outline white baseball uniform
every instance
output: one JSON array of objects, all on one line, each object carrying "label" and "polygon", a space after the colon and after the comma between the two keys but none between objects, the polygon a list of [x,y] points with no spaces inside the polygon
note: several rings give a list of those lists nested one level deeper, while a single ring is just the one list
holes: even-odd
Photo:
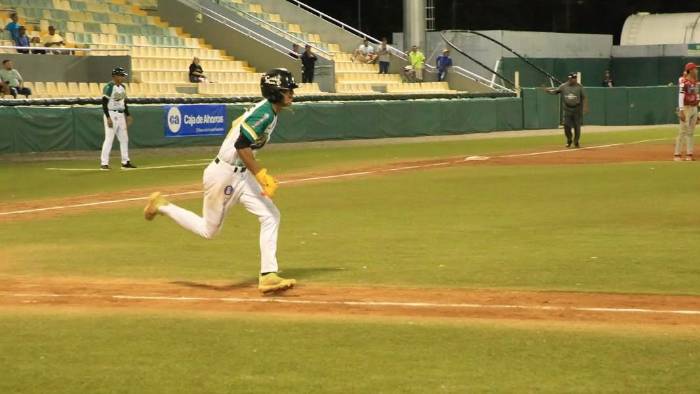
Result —
[{"label": "white baseball uniform", "polygon": [[277,117],[270,102],[264,99],[234,121],[231,128],[220,149],[217,158],[208,165],[203,174],[203,217],[171,203],[160,207],[158,211],[168,216],[183,227],[207,239],[213,238],[222,228],[224,219],[229,209],[239,202],[250,212],[257,216],[261,224],[260,235],[261,265],[261,273],[278,272],[278,267],[276,255],[280,213],[271,199],[263,195],[263,191],[253,174],[247,170],[236,149],[236,141],[243,140],[255,152],[267,143],[277,123]]},{"label": "white baseball uniform", "polygon": [[[118,85],[113,82],[109,82],[103,89],[103,97],[107,99],[107,105],[106,112],[103,116],[105,135],[101,153],[101,165],[109,165],[109,158],[115,135],[118,139],[120,144],[121,162],[123,165],[129,161],[128,144],[128,136],[126,120],[126,106],[125,102],[126,98],[126,90],[123,84]],[[107,115],[112,121],[113,127],[109,127],[107,120]]]},{"label": "white baseball uniform", "polygon": [[685,117],[685,121],[680,120],[680,128],[679,133],[676,139],[674,154],[677,157],[681,155],[683,144],[685,143],[687,155],[692,156],[694,148],[694,131],[698,118],[698,105],[700,102],[700,92],[698,86],[698,82],[682,76],[679,80],[679,109],[683,110]]}]

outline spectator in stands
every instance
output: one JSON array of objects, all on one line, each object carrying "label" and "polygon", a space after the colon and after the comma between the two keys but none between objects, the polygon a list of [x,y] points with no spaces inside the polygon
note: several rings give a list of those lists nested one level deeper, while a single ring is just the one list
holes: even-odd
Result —
[{"label": "spectator in stands", "polygon": [[194,57],[192,62],[189,68],[189,78],[190,82],[194,83],[198,83],[207,82],[207,77],[204,75],[203,70],[200,64],[200,60],[198,57]]},{"label": "spectator in stands", "polygon": [[423,70],[425,62],[425,58],[424,54],[420,51],[416,45],[414,45],[411,50],[408,54],[410,66],[411,66],[415,75],[415,80],[418,82],[423,82]]},{"label": "spectator in stands", "polygon": [[11,95],[16,98],[18,94],[21,94],[28,98],[32,93],[30,89],[23,86],[23,80],[21,75],[18,71],[14,69],[11,61],[6,59],[2,63],[3,68],[0,71],[0,80],[8,86]]},{"label": "spectator in stands", "polygon": [[387,44],[387,39],[382,37],[382,43],[379,48],[377,52],[377,57],[379,64],[379,74],[388,74],[390,63],[390,59],[391,55],[388,49]]},{"label": "spectator in stands", "polygon": [[[57,33],[54,26],[48,26],[48,34],[45,39],[44,44],[45,47],[64,47],[65,45],[64,39]],[[49,53],[58,54],[64,54],[64,51],[52,51]]]},{"label": "spectator in stands", "polygon": [[362,43],[355,51],[354,55],[353,60],[359,60],[360,62],[370,64],[375,62],[377,57],[375,51],[374,47],[370,46],[367,38],[365,38]]},{"label": "spectator in stands", "polygon": [[313,83],[315,68],[315,64],[317,60],[317,57],[312,51],[311,45],[307,44],[304,52],[301,56],[302,68],[302,83]]},{"label": "spectator in stands", "polygon": [[[30,39],[27,35],[26,33],[26,29],[23,25],[19,29],[19,36],[15,44],[18,47],[30,48]],[[19,53],[28,54],[30,50],[26,49],[17,49],[18,54]]]},{"label": "spectator in stands", "polygon": [[[4,29],[4,30],[6,30],[10,33],[10,37],[13,42],[16,46],[17,39],[19,38],[19,30],[20,26],[18,22],[18,16],[15,12],[10,14],[11,22],[6,25]],[[0,31],[3,31],[3,29],[0,29]]]},{"label": "spectator in stands", "polygon": [[611,73],[609,70],[605,70],[604,77],[602,84],[603,87],[614,87],[614,82],[612,78]]},{"label": "spectator in stands", "polygon": [[300,48],[298,44],[294,43],[292,46],[292,51],[289,52],[289,55],[297,59],[301,58],[300,53]]},{"label": "spectator in stands", "polygon": [[449,56],[449,49],[444,49],[441,56],[438,56],[436,60],[436,65],[438,72],[438,81],[444,81],[447,75],[448,70],[452,65],[452,60]]},{"label": "spectator in stands", "polygon": [[[41,39],[38,37],[32,37],[30,40],[30,46],[33,47],[42,47]],[[40,49],[34,49],[30,51],[33,54],[46,54],[46,50]]]}]

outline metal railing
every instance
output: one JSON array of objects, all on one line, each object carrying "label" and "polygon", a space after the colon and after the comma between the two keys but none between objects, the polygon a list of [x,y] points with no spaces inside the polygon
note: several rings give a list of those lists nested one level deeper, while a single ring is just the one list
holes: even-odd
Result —
[{"label": "metal railing", "polygon": [[[301,9],[317,16],[322,19],[335,25],[342,29],[376,44],[381,44],[380,40],[367,34],[308,5],[297,0],[287,0]],[[515,91],[502,85],[498,84],[470,71],[458,66],[452,66],[452,71],[460,75],[490,88],[512,93]],[[387,46],[391,54],[408,63],[408,58],[407,54],[395,47],[388,45]],[[426,63],[425,66],[426,71],[430,73],[439,73],[436,67]]]},{"label": "metal railing", "polygon": [[332,58],[332,54],[317,46],[296,36],[293,34],[278,27],[273,24],[231,4],[227,3],[218,3],[222,6],[231,9],[247,18],[262,27],[265,27],[295,43],[300,43],[305,46],[308,45],[318,52],[324,55],[328,59]]},{"label": "metal railing", "polygon": [[[317,16],[321,19],[325,20],[339,27],[343,30],[347,31],[361,38],[364,38],[376,44],[381,44],[381,40],[371,36],[328,15],[308,5],[297,0],[287,0],[302,9]],[[408,59],[404,52],[388,44],[387,47],[393,55],[403,60],[407,61]]]},{"label": "metal railing", "polygon": [[296,57],[290,55],[287,47],[258,33],[251,29],[238,23],[223,15],[211,9],[206,7],[197,1],[191,0],[177,0],[181,3],[189,6],[195,9],[204,15],[246,36],[251,38],[272,49],[292,59],[296,59]]}]

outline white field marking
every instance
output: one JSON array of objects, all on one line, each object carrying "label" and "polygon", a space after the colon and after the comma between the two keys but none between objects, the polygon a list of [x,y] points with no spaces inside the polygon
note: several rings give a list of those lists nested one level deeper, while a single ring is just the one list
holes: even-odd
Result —
[{"label": "white field marking", "polygon": [[465,158],[464,161],[483,161],[488,160],[491,158],[487,156],[469,156]]},{"label": "white field marking", "polygon": [[376,173],[381,171],[365,171],[363,172],[359,172],[339,174],[335,175],[323,176],[312,177],[283,181],[277,182],[280,184],[301,183],[304,182],[319,180],[332,179],[365,175]]},{"label": "white field marking", "polygon": [[57,171],[104,171],[99,168],[58,168],[52,167],[50,168],[46,168],[46,170]]},{"label": "white field marking", "polygon": [[[124,171],[134,171],[144,170],[163,169],[171,168],[192,167],[198,167],[204,165],[201,163],[194,164],[176,164],[172,165],[152,166],[132,168]],[[93,169],[81,168],[57,168],[53,167],[51,168],[46,168],[46,170],[59,171],[104,171],[98,168]]]},{"label": "white field marking", "polygon": [[[291,184],[319,180],[337,179],[341,178],[404,170],[413,169],[425,168],[448,165],[456,161],[450,160],[441,162],[428,164],[398,167],[369,171],[357,172],[297,179],[278,182],[281,184]],[[62,210],[85,207],[115,204],[119,203],[135,201],[145,201],[149,197],[138,197],[115,200],[111,200],[60,206],[47,207],[5,212],[0,212],[0,216],[15,215],[57,210]],[[655,141],[667,140],[670,138],[662,138],[658,139],[649,139],[625,143],[601,145],[581,148],[580,150],[612,147],[616,146],[637,144]],[[541,154],[547,154],[576,151],[574,150],[565,149],[560,150],[496,156],[502,158],[530,156]],[[163,196],[180,196],[201,193],[200,190],[168,194]],[[176,166],[201,166],[201,164],[186,164],[182,165],[151,167],[143,167],[143,169],[160,168],[170,168]]]},{"label": "white field marking", "polygon": [[[95,206],[115,204],[119,203],[135,201],[148,200],[149,197],[137,197],[133,198],[128,198],[116,200],[111,200],[77,204],[61,206],[46,207],[6,212],[0,212],[0,216],[6,215],[23,214],[41,212],[45,211],[60,210],[76,208]],[[177,196],[201,193],[201,191],[189,191],[187,192],[183,192],[167,194],[162,195],[168,197],[173,196]]]},{"label": "white field marking", "polygon": [[255,303],[269,303],[307,305],[329,305],[375,307],[416,308],[448,308],[471,309],[503,309],[549,311],[564,311],[610,313],[660,314],[683,315],[700,315],[700,310],[676,310],[637,308],[593,307],[577,307],[555,306],[494,304],[452,303],[406,302],[374,301],[340,301],[306,300],[279,298],[208,297],[194,297],[180,296],[176,297],[162,296],[132,295],[67,294],[40,293],[40,294],[21,293],[0,295],[0,297],[31,298],[104,298],[117,300],[138,301],[200,302]]},{"label": "white field marking", "polygon": [[598,149],[614,147],[628,145],[640,144],[648,142],[652,142],[668,140],[673,138],[658,138],[656,139],[648,139],[637,141],[630,142],[626,143],[619,143],[600,145],[590,146],[581,148],[573,149],[563,149],[547,151],[526,153],[503,155],[493,157],[497,158],[508,158],[523,157],[543,155],[551,154],[562,153],[574,152],[584,150]]}]

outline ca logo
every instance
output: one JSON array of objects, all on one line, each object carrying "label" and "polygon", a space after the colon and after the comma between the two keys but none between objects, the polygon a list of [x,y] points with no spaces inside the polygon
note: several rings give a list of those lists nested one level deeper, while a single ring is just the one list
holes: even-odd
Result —
[{"label": "ca logo", "polygon": [[182,122],[182,116],[180,111],[178,107],[174,106],[169,109],[167,116],[167,122],[169,130],[173,133],[177,133],[180,131]]}]

